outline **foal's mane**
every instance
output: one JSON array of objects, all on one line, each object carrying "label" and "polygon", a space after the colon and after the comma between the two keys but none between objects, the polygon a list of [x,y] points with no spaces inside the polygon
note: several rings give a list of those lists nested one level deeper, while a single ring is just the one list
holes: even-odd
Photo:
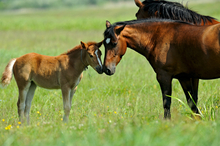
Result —
[{"label": "foal's mane", "polygon": [[212,22],[212,19],[217,20],[214,18],[209,16],[205,16],[197,13],[197,12],[190,10],[187,6],[183,6],[183,5],[177,2],[171,2],[163,0],[156,1],[152,0],[146,0],[142,2],[144,5],[144,10],[147,11],[150,16],[154,16],[156,14],[157,17],[161,18],[177,20],[180,20],[196,24],[200,24],[203,22],[200,20],[203,20],[204,24],[208,22]]},{"label": "foal's mane", "polygon": [[[68,55],[74,52],[82,49],[82,46],[80,45],[78,45],[76,46],[70,50],[69,50],[66,52],[61,55]],[[96,42],[87,42],[86,44],[89,46],[96,44]]]},{"label": "foal's mane", "polygon": [[148,18],[150,19],[145,19],[133,20],[127,21],[117,22],[113,24],[108,28],[106,29],[104,33],[104,37],[113,37],[111,36],[115,37],[115,34],[114,29],[116,26],[120,26],[124,25],[124,26],[128,25],[139,24],[147,25],[149,23],[155,23],[159,22],[164,23],[162,22],[166,23],[164,22],[176,23],[180,23],[192,25],[193,24],[188,22],[177,20],[168,19],[154,18]]}]

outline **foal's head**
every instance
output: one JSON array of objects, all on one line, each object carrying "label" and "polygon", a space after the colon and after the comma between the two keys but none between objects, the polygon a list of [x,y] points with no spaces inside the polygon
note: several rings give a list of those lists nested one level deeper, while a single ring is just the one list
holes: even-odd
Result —
[{"label": "foal's head", "polygon": [[99,51],[100,46],[101,48],[102,42],[97,43],[93,42],[91,42],[85,43],[81,41],[81,44],[82,48],[86,50],[86,61],[88,64],[89,65],[100,74],[104,73],[103,72],[102,69],[101,54],[102,56],[100,49]]},{"label": "foal's head", "polygon": [[103,71],[108,75],[113,75],[115,72],[116,67],[118,63],[119,63],[122,58],[122,57],[125,53],[127,48],[127,44],[123,37],[120,37],[120,34],[123,29],[124,29],[125,25],[111,25],[109,21],[106,21],[106,29],[104,33],[104,41],[103,43],[105,47],[105,56],[104,60]]}]

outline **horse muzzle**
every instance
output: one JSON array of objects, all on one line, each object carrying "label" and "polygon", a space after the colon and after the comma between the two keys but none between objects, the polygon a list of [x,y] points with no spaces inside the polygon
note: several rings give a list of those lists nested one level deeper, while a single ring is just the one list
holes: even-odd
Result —
[{"label": "horse muzzle", "polygon": [[103,72],[102,66],[98,66],[94,68],[96,69],[96,71],[100,74],[104,73]]},{"label": "horse muzzle", "polygon": [[110,68],[109,68],[105,66],[103,66],[103,73],[104,71],[106,75],[113,75],[115,72],[115,66]]}]

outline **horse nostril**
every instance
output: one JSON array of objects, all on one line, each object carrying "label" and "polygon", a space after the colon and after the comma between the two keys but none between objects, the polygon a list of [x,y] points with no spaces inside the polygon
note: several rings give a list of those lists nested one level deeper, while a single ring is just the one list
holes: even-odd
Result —
[{"label": "horse nostril", "polygon": [[112,72],[108,69],[106,69],[106,72],[109,76],[111,73]]}]

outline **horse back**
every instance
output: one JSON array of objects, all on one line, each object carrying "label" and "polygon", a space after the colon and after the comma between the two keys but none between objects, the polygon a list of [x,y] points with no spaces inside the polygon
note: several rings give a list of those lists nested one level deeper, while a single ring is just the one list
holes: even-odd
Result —
[{"label": "horse back", "polygon": [[57,86],[58,84],[57,77],[58,79],[60,68],[60,64],[58,58],[56,57],[42,55],[35,53],[28,53],[30,54],[26,54],[18,58],[17,59],[13,69],[14,75],[17,82],[18,83],[22,84],[22,82],[26,82],[33,81],[38,85],[44,87],[48,86],[47,85],[47,83],[54,84],[54,86]]}]

